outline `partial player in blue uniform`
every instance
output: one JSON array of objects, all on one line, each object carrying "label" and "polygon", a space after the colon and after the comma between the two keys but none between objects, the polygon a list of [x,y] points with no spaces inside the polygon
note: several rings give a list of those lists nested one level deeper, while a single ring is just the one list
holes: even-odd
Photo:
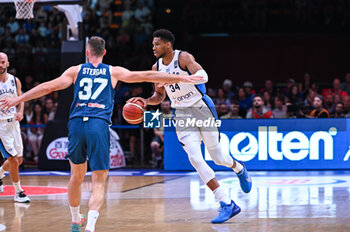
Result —
[{"label": "partial player in blue uniform", "polygon": [[202,139],[207,148],[211,157],[216,164],[232,168],[238,176],[242,190],[247,193],[250,192],[252,186],[251,179],[246,169],[243,164],[236,161],[230,156],[224,154],[221,148],[218,128],[214,126],[209,127],[192,125],[187,123],[194,119],[202,122],[206,120],[216,121],[217,115],[213,101],[206,94],[205,84],[208,80],[208,76],[200,64],[197,63],[192,55],[187,52],[173,49],[175,38],[171,32],[165,29],[161,29],[154,32],[153,37],[153,50],[154,54],[158,60],[151,69],[161,72],[177,74],[178,75],[189,75],[192,73],[197,76],[202,76],[204,80],[199,83],[178,83],[176,84],[164,83],[160,85],[156,85],[154,94],[149,99],[137,98],[133,98],[128,101],[131,102],[141,100],[146,105],[157,105],[165,99],[167,94],[171,101],[171,105],[174,110],[174,120],[186,122],[183,124],[178,123],[175,125],[177,135],[179,140],[187,154],[192,165],[196,170],[203,181],[213,192],[220,203],[221,209],[219,215],[212,219],[212,223],[221,223],[229,219],[237,214],[241,211],[240,207],[232,200],[228,196],[224,190],[217,181],[214,172],[204,160],[201,150]]},{"label": "partial player in blue uniform", "polygon": [[81,231],[86,222],[86,216],[80,214],[81,185],[87,170],[87,157],[89,157],[89,162],[92,172],[92,193],[89,202],[89,209],[87,223],[85,231],[95,231],[95,225],[99,215],[99,211],[104,201],[105,185],[109,167],[109,147],[110,143],[108,126],[111,122],[111,118],[113,110],[113,90],[119,80],[130,83],[139,82],[163,82],[175,84],[179,82],[196,83],[202,80],[202,77],[194,76],[182,76],[166,74],[153,71],[144,71],[132,72],[124,68],[117,66],[113,67],[102,63],[103,58],[106,53],[105,46],[105,42],[102,38],[94,36],[88,42],[86,53],[89,63],[70,67],[59,77],[53,80],[41,84],[22,95],[16,98],[8,98],[0,101],[0,110],[5,110],[5,113],[11,107],[19,104],[19,103],[43,96],[51,92],[64,89],[74,84],[74,98],[71,106],[68,126],[69,130],[69,134],[68,157],[70,161],[71,171],[71,176],[68,189],[69,203],[72,216],[71,232]]}]

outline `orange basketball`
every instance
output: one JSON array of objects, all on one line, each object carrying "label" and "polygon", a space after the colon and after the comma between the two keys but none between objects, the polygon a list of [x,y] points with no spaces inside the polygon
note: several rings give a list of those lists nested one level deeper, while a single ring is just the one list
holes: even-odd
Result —
[{"label": "orange basketball", "polygon": [[131,103],[127,103],[124,105],[122,113],[124,118],[128,123],[133,124],[138,124],[142,122],[143,120],[143,113],[145,108],[144,107],[143,102],[139,101]]}]

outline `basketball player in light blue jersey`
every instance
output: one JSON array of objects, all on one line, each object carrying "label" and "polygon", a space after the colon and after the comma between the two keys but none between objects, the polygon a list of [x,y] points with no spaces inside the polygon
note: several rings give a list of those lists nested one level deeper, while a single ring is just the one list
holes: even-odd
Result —
[{"label": "basketball player in light blue jersey", "polygon": [[[174,116],[174,120],[177,121],[195,118],[197,120],[214,120],[218,118],[213,101],[206,94],[205,84],[209,79],[204,69],[197,63],[192,55],[187,52],[173,49],[175,38],[171,32],[165,29],[161,29],[153,32],[153,51],[158,61],[153,65],[152,70],[180,75],[194,75],[203,77],[203,81],[199,84],[184,83],[156,85],[154,94],[150,98],[146,99],[137,97],[129,100],[129,102],[140,100],[146,105],[157,105],[165,99],[166,95],[170,97],[172,109],[175,109]],[[175,124],[177,136],[185,151],[187,152],[189,160],[203,181],[213,192],[216,198],[220,203],[221,209],[219,215],[212,219],[212,223],[222,223],[240,212],[240,207],[235,204],[227,195],[224,190],[216,180],[214,171],[208,165],[203,158],[201,150],[201,141],[202,139],[214,162],[218,165],[222,165],[233,169],[239,178],[242,190],[247,193],[250,192],[252,185],[251,180],[244,165],[236,161],[230,156],[223,153],[220,144],[219,132],[217,127],[208,128],[195,126],[186,127]]]},{"label": "basketball player in light blue jersey", "polygon": [[89,165],[92,171],[92,194],[89,201],[89,209],[87,223],[85,230],[91,232],[95,231],[95,225],[99,215],[99,211],[104,201],[105,188],[105,184],[110,164],[109,158],[110,138],[108,126],[111,122],[111,118],[113,110],[114,89],[118,81],[122,81],[130,83],[139,82],[170,82],[174,84],[179,82],[196,83],[204,78],[192,75],[192,77],[167,74],[153,71],[146,71],[132,72],[124,68],[116,66],[112,66],[102,63],[104,55],[106,54],[105,46],[105,42],[102,38],[94,36],[88,42],[86,53],[89,63],[79,65],[70,67],[59,77],[53,80],[41,84],[22,95],[15,98],[10,98],[0,101],[0,109],[6,112],[9,108],[22,102],[43,96],[51,92],[64,89],[74,84],[74,98],[71,106],[68,126],[69,134],[68,157],[70,161],[71,171],[71,176],[68,188],[68,193],[70,208],[72,216],[71,232],[80,232],[86,221],[86,216],[80,214],[81,186],[87,170],[87,156],[89,160]]}]

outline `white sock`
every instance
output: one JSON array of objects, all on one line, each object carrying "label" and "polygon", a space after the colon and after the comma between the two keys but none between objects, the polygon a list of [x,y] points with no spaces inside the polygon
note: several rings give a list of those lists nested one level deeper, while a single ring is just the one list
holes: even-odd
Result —
[{"label": "white sock", "polygon": [[70,209],[72,217],[72,222],[76,223],[80,223],[81,219],[80,210],[80,206],[74,207],[70,206]]},{"label": "white sock", "polygon": [[85,229],[86,230],[90,230],[88,231],[94,232],[95,230],[95,225],[97,220],[99,216],[99,212],[94,210],[89,210],[88,214],[87,225]]},{"label": "white sock", "polygon": [[1,165],[0,170],[0,178],[8,171],[5,171],[2,167]]},{"label": "white sock", "polygon": [[231,204],[231,200],[227,195],[224,190],[220,185],[219,187],[214,190],[213,192],[215,196],[218,201],[222,201],[226,203],[227,204]]},{"label": "white sock", "polygon": [[18,193],[24,190],[21,188],[20,181],[19,181],[16,183],[12,182],[15,189],[15,192]]},{"label": "white sock", "polygon": [[232,169],[237,173],[238,173],[243,169],[243,165],[240,163],[236,161],[234,161],[236,165],[235,168]]}]

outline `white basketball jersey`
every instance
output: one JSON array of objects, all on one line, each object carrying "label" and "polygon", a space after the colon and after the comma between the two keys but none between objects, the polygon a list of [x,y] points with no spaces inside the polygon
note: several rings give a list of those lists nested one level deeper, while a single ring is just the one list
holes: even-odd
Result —
[{"label": "white basketball jersey", "polygon": [[[12,98],[17,97],[17,88],[16,79],[13,75],[9,74],[7,74],[7,78],[8,77],[6,82],[1,82],[0,80],[0,100],[3,100],[7,98]],[[7,119],[14,118],[14,117],[16,113],[16,106],[13,107],[12,106],[6,114],[5,113],[4,111],[0,111],[0,119]]]},{"label": "white basketball jersey", "polygon": [[[171,101],[171,108],[180,108],[189,107],[196,103],[198,100],[202,99],[203,94],[201,92],[196,86],[195,84],[183,83],[178,83],[174,84],[171,84],[164,87]],[[182,51],[176,50],[172,61],[167,65],[163,64],[162,58],[158,59],[157,66],[158,71],[165,73],[180,75],[190,75],[187,70],[183,70],[180,66],[179,60],[179,56]]]}]

